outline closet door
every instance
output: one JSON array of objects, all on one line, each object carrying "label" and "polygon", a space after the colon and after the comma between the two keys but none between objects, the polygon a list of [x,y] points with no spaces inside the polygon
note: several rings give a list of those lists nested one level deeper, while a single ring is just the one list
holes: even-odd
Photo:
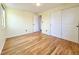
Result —
[{"label": "closet door", "polygon": [[50,35],[50,20],[49,13],[45,13],[42,15],[41,26],[42,33],[49,35]]},{"label": "closet door", "polygon": [[61,38],[61,11],[56,11],[58,12],[51,13],[51,35],[54,36]]},{"label": "closet door", "polygon": [[36,15],[35,17],[34,15],[34,22],[33,26],[34,28],[34,32],[37,32],[41,30],[41,17]]},{"label": "closet door", "polygon": [[63,11],[62,14],[62,38],[66,39],[71,41],[78,42],[78,27],[77,27],[79,23],[79,8],[78,7],[76,8],[71,8]]}]

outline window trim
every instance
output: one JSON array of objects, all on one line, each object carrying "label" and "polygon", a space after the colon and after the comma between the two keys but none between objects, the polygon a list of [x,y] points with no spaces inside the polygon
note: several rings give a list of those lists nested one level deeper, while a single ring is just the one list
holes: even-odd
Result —
[{"label": "window trim", "polygon": [[4,8],[3,4],[1,4],[2,14],[2,23],[1,21],[2,27],[4,27],[5,29],[6,23],[6,17],[4,16],[6,16],[5,12],[5,8]]}]

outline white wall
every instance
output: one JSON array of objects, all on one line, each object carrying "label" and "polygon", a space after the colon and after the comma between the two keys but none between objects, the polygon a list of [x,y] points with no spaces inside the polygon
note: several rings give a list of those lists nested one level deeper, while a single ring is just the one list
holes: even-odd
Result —
[{"label": "white wall", "polygon": [[42,16],[41,23],[41,27],[42,33],[44,33],[50,35],[50,17],[49,12],[45,12],[40,16]]},{"label": "white wall", "polygon": [[34,19],[36,15],[34,13],[20,10],[17,9],[7,8],[7,12],[6,10],[7,14],[7,31],[6,29],[7,36],[6,34],[7,38],[11,37],[25,34],[34,32],[34,24],[33,26],[34,22]]},{"label": "white wall", "polygon": [[[5,39],[6,40],[4,35],[5,35],[3,31],[4,30],[0,30],[0,55],[1,53],[1,52],[5,43]],[[1,29],[1,28],[0,27],[0,29]]]},{"label": "white wall", "polygon": [[2,9],[0,4],[0,55],[3,48],[5,41],[5,29],[2,25]]}]

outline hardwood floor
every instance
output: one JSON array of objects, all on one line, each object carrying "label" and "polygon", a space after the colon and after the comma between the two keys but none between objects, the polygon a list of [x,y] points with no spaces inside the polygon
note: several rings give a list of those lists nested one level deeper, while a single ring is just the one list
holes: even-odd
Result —
[{"label": "hardwood floor", "polygon": [[74,55],[78,54],[79,56],[79,44],[69,41],[62,39],[52,36],[50,36],[43,34],[39,32],[34,32],[36,33],[32,33],[20,36],[16,37],[10,38],[7,39],[1,54],[4,55],[65,55],[74,54]]}]

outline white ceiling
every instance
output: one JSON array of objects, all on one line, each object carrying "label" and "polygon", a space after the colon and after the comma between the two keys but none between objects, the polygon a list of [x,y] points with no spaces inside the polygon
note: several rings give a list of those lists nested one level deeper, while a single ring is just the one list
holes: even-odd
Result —
[{"label": "white ceiling", "polygon": [[[26,10],[31,12],[38,13],[45,11],[52,8],[58,7],[63,5],[64,3],[40,3],[42,4],[38,7],[37,8],[36,3],[7,3],[7,5],[6,3],[7,7],[16,8],[17,9]],[[66,5],[67,4],[65,4],[65,5]]]}]

